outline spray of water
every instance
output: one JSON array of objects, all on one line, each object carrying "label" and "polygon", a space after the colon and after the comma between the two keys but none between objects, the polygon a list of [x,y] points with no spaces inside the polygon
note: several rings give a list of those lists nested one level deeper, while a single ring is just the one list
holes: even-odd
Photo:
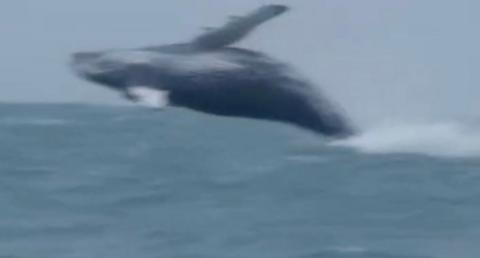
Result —
[{"label": "spray of water", "polygon": [[420,154],[441,157],[466,157],[471,158],[480,157],[480,133],[476,132],[473,127],[457,122],[434,122],[432,123],[388,123],[365,131],[365,132],[351,138],[331,143],[334,146],[350,147],[364,153],[397,153]]}]

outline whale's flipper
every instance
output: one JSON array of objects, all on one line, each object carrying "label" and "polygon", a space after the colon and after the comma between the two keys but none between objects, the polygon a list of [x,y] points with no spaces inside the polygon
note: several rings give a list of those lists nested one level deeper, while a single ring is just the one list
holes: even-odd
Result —
[{"label": "whale's flipper", "polygon": [[258,26],[267,21],[286,12],[289,8],[283,5],[267,5],[258,9],[252,13],[245,16],[233,16],[227,24],[220,28],[210,30],[194,39],[191,44],[195,49],[208,51],[209,50],[213,50],[230,45],[241,40]]},{"label": "whale's flipper", "polygon": [[125,94],[126,98],[139,104],[148,107],[156,109],[162,109],[169,105],[169,92],[151,88],[146,86],[131,86],[126,89]]}]

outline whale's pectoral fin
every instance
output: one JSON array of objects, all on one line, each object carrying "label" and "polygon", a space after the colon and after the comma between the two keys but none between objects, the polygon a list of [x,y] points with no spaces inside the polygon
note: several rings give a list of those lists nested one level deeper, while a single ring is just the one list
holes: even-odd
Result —
[{"label": "whale's pectoral fin", "polygon": [[170,92],[152,88],[147,86],[129,86],[125,91],[125,97],[130,100],[135,102],[143,106],[144,106],[156,109],[162,109],[169,105],[169,93]]},{"label": "whale's pectoral fin", "polygon": [[242,39],[246,36],[258,26],[267,21],[284,13],[288,10],[288,7],[281,5],[267,5],[258,9],[252,13],[245,16],[233,16],[227,24],[220,28],[216,29],[210,29],[205,33],[194,39],[191,43],[196,49],[208,51],[209,50],[213,50],[230,45]]}]

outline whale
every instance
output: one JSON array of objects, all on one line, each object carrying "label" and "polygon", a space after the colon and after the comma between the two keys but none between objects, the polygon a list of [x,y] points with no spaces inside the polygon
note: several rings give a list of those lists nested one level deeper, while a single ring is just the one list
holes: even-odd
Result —
[{"label": "whale", "polygon": [[258,51],[237,47],[235,45],[264,23],[287,12],[290,8],[283,5],[265,5],[244,16],[232,16],[226,24],[218,28],[208,28],[200,35],[187,42],[138,48],[80,52],[73,53],[70,59],[70,65],[75,73],[81,78],[119,92],[125,99],[146,107],[162,110],[168,107],[185,108],[214,115],[267,120],[286,123],[312,131],[323,136],[340,138],[352,135],[355,131],[344,111],[330,100],[314,85],[288,65]]}]

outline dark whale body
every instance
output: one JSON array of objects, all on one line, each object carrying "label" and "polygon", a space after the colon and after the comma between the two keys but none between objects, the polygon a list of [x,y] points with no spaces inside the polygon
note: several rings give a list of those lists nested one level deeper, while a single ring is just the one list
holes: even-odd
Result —
[{"label": "dark whale body", "polygon": [[197,76],[176,78],[167,84],[174,85],[170,92],[170,100],[173,105],[190,108],[196,110],[219,115],[246,117],[287,122],[330,136],[347,136],[354,132],[346,120],[327,100],[320,97],[320,93],[305,81],[300,78],[292,77],[287,66],[276,62],[260,53],[249,50],[237,48],[226,48],[221,50],[226,54],[236,56],[239,63],[246,68],[236,71],[220,72],[206,76],[198,75]]},{"label": "dark whale body", "polygon": [[[294,74],[288,66],[259,52],[225,45],[237,41],[263,20],[255,20],[242,34],[225,35],[225,29],[229,34],[233,29],[231,24],[216,32],[210,32],[197,38],[193,43],[178,44],[129,50],[74,54],[73,62],[76,71],[83,77],[124,93],[129,100],[138,101],[146,97],[144,91],[133,91],[137,88],[146,88],[159,92],[154,99],[155,104],[159,99],[160,106],[168,105],[182,107],[217,115],[263,119],[290,123],[327,136],[342,137],[351,135],[354,131],[344,115],[317,91],[308,81]],[[266,6],[244,19],[248,20],[265,13],[267,8],[279,8],[279,6]]]}]

